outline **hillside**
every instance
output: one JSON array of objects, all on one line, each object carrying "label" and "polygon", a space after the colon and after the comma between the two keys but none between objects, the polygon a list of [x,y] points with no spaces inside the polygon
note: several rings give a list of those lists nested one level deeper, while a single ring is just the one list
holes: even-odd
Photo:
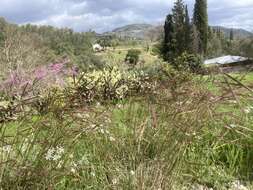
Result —
[{"label": "hillside", "polygon": [[[122,38],[131,38],[142,39],[149,38],[147,39],[154,38],[158,38],[156,37],[160,36],[160,32],[163,30],[163,26],[156,26],[149,24],[131,24],[133,25],[128,25],[117,28],[110,32],[103,33],[106,34],[115,35]],[[253,33],[250,32],[244,29],[233,29],[234,33],[234,36],[237,38],[245,38],[249,37],[253,35]],[[228,37],[230,33],[231,29],[231,28],[222,27],[218,26],[211,26],[215,29],[221,29],[225,34]]]},{"label": "hillside", "polygon": [[122,38],[129,38],[144,39],[145,35],[145,32],[153,28],[155,26],[148,24],[131,24],[133,25],[128,25],[117,28],[110,32],[103,33],[106,34],[115,35]]},{"label": "hillside", "polygon": [[218,26],[213,26],[214,29],[221,29],[221,31],[223,31],[225,35],[225,36],[229,37],[231,29],[232,30],[234,31],[234,36],[237,38],[246,38],[252,36],[253,36],[253,33],[250,32],[244,29],[238,28],[239,29],[233,28],[229,28]]}]

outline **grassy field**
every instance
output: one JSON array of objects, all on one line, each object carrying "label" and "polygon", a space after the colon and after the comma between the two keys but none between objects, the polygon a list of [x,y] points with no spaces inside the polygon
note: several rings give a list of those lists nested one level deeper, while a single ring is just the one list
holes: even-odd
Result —
[{"label": "grassy field", "polygon": [[[131,69],[123,62],[128,48],[102,53],[98,55],[114,69],[106,69],[80,76],[66,88],[53,90],[33,101],[25,105],[22,98],[1,107],[1,118],[6,118],[1,122],[0,145],[0,188],[5,189],[76,189],[149,190],[186,189],[193,190],[197,189],[240,190],[251,189],[253,165],[253,116],[253,105],[252,98],[253,94],[250,87],[253,82],[253,74],[249,73],[243,80],[239,80],[244,74],[231,74],[232,79],[228,76],[208,76],[202,77],[181,71],[176,71],[148,52],[143,49],[141,56],[143,64]],[[233,78],[242,82],[236,82]]]}]

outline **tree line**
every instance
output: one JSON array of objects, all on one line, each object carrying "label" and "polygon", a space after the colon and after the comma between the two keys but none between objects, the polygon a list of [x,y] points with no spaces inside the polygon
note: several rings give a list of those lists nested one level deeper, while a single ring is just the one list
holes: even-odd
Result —
[{"label": "tree line", "polygon": [[185,52],[196,54],[204,55],[207,51],[208,33],[208,23],[207,4],[207,0],[196,0],[194,8],[194,12],[192,18],[190,18],[187,5],[186,6],[182,0],[177,0],[175,3],[171,13],[167,15],[165,22],[164,29],[164,38],[162,50],[163,57],[165,60],[170,61],[179,56]]},{"label": "tree line", "polygon": [[[201,65],[204,58],[209,58],[216,57],[228,54],[233,55],[239,55],[249,57],[253,57],[253,47],[252,43],[253,39],[249,38],[241,39],[235,38],[233,29],[226,37],[221,28],[217,27],[210,27],[208,23],[208,17],[207,0],[196,0],[195,3],[192,17],[189,16],[188,8],[186,4],[181,0],[176,0],[172,9],[170,13],[166,17],[164,27],[164,33],[162,42],[159,47],[159,51],[165,61],[169,62],[177,68],[187,66],[191,69],[198,69]],[[194,65],[190,64],[188,63],[194,63]]]},{"label": "tree line", "polygon": [[71,29],[65,28],[61,29],[50,26],[38,26],[29,24],[20,26],[6,22],[4,18],[0,18],[0,65],[1,75],[3,75],[7,72],[20,68],[26,69],[30,69],[40,65],[45,65],[66,57],[70,59],[72,64],[77,65],[80,69],[85,70],[101,67],[103,64],[99,58],[93,54],[92,45],[96,39],[96,33],[91,31],[89,32],[80,32],[82,33],[75,32]]}]

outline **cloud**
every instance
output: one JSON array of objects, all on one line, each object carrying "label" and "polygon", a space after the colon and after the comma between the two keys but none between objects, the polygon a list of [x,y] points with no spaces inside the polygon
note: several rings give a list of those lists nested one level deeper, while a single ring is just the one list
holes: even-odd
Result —
[{"label": "cloud", "polygon": [[[100,32],[111,30],[116,27],[133,23],[156,23],[163,22],[166,15],[171,9],[173,5],[173,0],[94,0],[1,0],[0,5],[0,15],[12,22],[20,24],[30,23],[42,25],[51,25],[59,27],[68,27],[72,28],[76,31],[86,31],[90,29]],[[232,27],[241,27],[249,30],[253,29],[253,0],[209,0],[208,2],[210,24],[215,25],[222,25]],[[185,0],[191,10],[193,7],[193,0]]]}]

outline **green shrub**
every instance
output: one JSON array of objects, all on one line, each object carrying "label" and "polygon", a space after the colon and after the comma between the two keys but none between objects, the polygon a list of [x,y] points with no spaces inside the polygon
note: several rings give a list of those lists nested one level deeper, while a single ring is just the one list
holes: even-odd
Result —
[{"label": "green shrub", "polygon": [[141,52],[140,50],[132,49],[130,50],[129,50],[126,56],[125,61],[126,62],[130,64],[136,65],[138,63]]},{"label": "green shrub", "polygon": [[97,56],[92,53],[86,52],[83,53],[83,54],[76,56],[71,59],[73,59],[75,64],[79,66],[78,67],[80,70],[85,72],[98,69],[102,69],[105,65],[105,63]]},{"label": "green shrub", "polygon": [[180,56],[174,59],[174,61],[172,61],[172,65],[178,70],[180,70],[192,72],[196,73],[200,72],[200,71],[202,67],[203,62],[200,56],[198,56],[193,54],[189,54],[185,52]]},{"label": "green shrub", "polygon": [[162,47],[163,47],[161,42],[159,42],[155,44],[152,46],[151,54],[155,56],[161,56],[162,52]]}]

